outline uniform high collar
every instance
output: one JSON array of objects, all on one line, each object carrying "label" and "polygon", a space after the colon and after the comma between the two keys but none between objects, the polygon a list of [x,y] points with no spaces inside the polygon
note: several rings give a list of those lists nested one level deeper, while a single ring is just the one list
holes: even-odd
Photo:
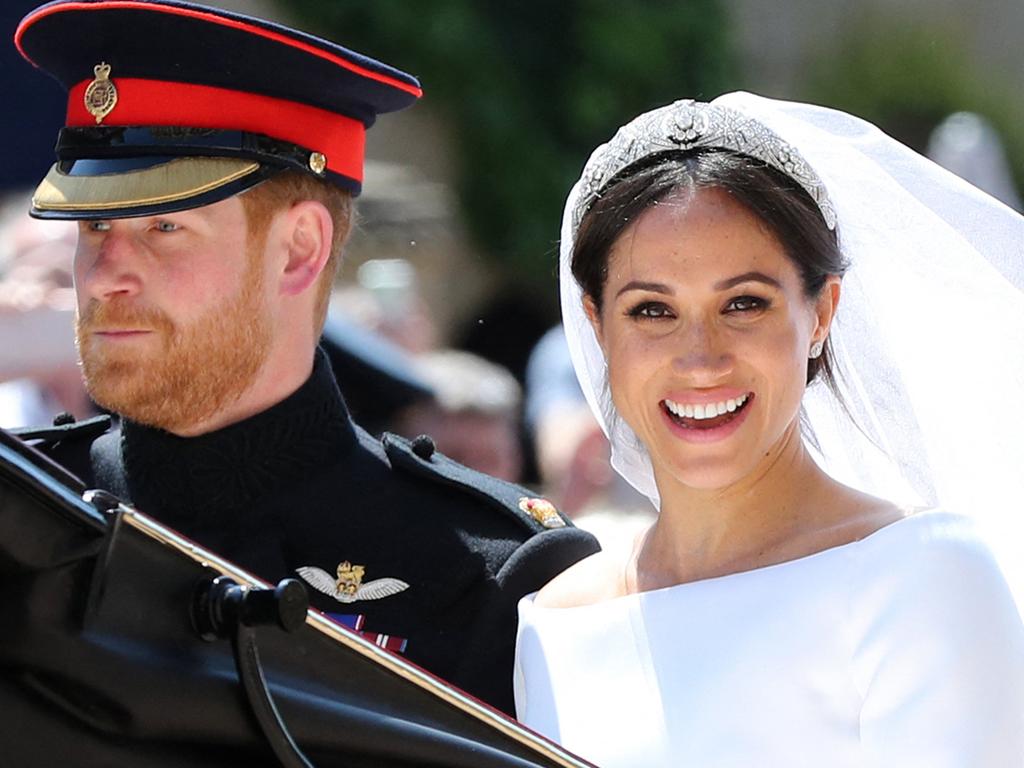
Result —
[{"label": "uniform high collar", "polygon": [[173,525],[191,529],[190,523],[208,517],[212,510],[222,514],[232,510],[257,512],[260,500],[286,487],[297,487],[312,470],[345,454],[356,442],[355,432],[324,352],[317,350],[312,375],[296,392],[270,408],[243,421],[197,437],[180,437],[159,429],[125,421],[121,433],[121,450],[129,495],[138,508]]}]

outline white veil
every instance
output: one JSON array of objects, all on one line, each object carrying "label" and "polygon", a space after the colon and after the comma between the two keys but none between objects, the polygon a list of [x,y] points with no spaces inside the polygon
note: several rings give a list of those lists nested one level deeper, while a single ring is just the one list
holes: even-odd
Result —
[{"label": "white veil", "polygon": [[[824,184],[837,217],[840,246],[850,264],[831,338],[844,403],[857,421],[856,427],[825,385],[811,384],[804,398],[808,442],[822,467],[840,482],[906,505],[938,506],[975,517],[989,539],[1024,608],[1024,217],[858,118],[823,107],[775,100],[740,92],[721,96],[711,103],[733,109],[761,123],[798,151]],[[565,330],[580,383],[595,414],[612,443],[612,465],[658,507],[658,496],[648,455],[627,425],[616,415],[607,390],[603,356],[582,309],[581,292],[569,269],[575,234],[573,213],[583,193],[581,181],[571,190],[563,218],[560,254],[561,299]],[[596,148],[587,169],[605,161],[608,144]]]}]

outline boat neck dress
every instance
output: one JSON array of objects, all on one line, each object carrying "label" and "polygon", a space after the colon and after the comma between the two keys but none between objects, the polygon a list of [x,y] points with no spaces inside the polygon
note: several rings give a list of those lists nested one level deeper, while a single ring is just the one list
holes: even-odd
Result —
[{"label": "boat neck dress", "polygon": [[523,723],[601,767],[781,767],[1018,768],[1024,765],[1024,625],[1002,574],[968,518],[937,510],[905,517],[860,540],[780,564],[569,608],[541,608],[532,594],[520,602],[514,684],[518,717]]}]

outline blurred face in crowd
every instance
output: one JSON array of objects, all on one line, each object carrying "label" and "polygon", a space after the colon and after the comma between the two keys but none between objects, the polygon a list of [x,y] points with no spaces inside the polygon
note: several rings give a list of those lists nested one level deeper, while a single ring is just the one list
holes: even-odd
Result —
[{"label": "blurred face in crowd", "polygon": [[478,413],[467,412],[447,415],[437,430],[437,445],[441,451],[458,462],[484,473],[505,480],[516,482],[520,479],[521,461],[515,422],[508,417]]},{"label": "blurred face in crowd", "polygon": [[264,248],[249,241],[244,208],[237,196],[205,207],[157,216],[80,222],[74,272],[78,309],[76,337],[87,387],[95,402],[136,422],[182,434],[233,403],[245,392],[266,358],[272,329],[264,292]]},{"label": "blurred face in crowd", "polygon": [[522,458],[518,435],[518,424],[513,416],[496,413],[486,413],[472,410],[448,411],[430,404],[412,406],[399,417],[393,428],[400,433],[409,437],[426,434],[432,437],[438,449],[448,457],[470,468],[501,479],[516,482],[520,480],[522,469]]}]

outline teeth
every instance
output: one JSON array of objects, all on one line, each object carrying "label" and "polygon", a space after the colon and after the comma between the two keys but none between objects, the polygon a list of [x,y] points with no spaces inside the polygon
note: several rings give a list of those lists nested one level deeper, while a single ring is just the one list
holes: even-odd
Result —
[{"label": "teeth", "polygon": [[749,396],[743,395],[737,398],[716,403],[704,404],[680,404],[667,399],[664,402],[667,409],[676,416],[690,418],[697,420],[709,419],[727,413],[734,412],[745,403]]}]

